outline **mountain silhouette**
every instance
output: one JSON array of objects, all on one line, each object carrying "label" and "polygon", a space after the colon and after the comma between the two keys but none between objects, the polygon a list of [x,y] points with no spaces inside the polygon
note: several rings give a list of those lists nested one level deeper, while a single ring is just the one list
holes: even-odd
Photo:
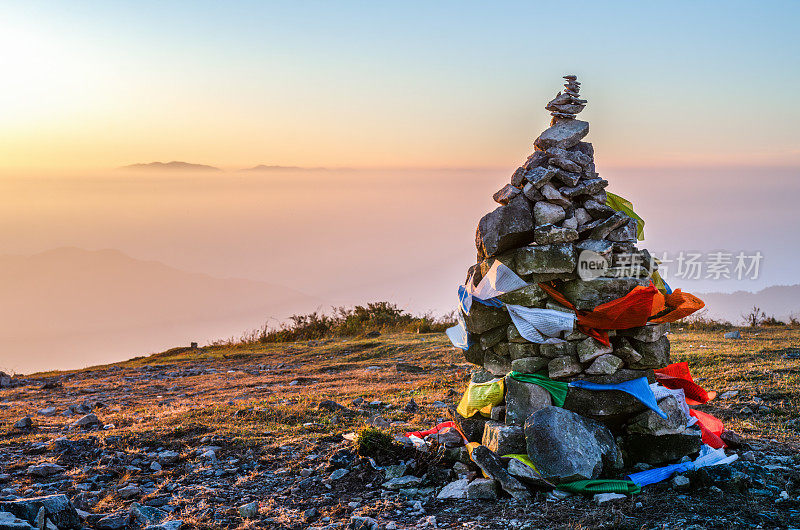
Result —
[{"label": "mountain silhouette", "polygon": [[765,312],[767,316],[774,316],[780,320],[786,320],[791,316],[800,317],[800,284],[784,286],[771,286],[756,292],[740,291],[729,293],[696,293],[705,302],[708,316],[729,321],[735,324],[742,324],[742,315],[749,312],[755,305]]},{"label": "mountain silhouette", "polygon": [[197,164],[179,161],[172,161],[165,163],[161,162],[139,163],[123,166],[118,169],[129,170],[160,171],[165,170],[169,171],[173,170],[188,171],[221,171],[221,169],[213,166],[201,164]]}]

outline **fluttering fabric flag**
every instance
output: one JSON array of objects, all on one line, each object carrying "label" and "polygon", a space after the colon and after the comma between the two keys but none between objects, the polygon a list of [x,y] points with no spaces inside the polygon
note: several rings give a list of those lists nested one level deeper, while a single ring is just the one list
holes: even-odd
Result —
[{"label": "fluttering fabric flag", "polygon": [[725,442],[721,439],[721,435],[724,430],[724,426],[722,421],[710,414],[693,409],[689,413],[696,419],[701,430],[703,442],[713,448],[717,449],[726,447]]},{"label": "fluttering fabric flag", "polygon": [[725,455],[724,449],[714,449],[704,444],[701,449],[700,456],[695,460],[690,462],[674,464],[628,475],[628,478],[637,485],[641,487],[660,482],[669,478],[674,474],[697,469],[709,466],[726,464],[735,461],[739,456],[735,454],[728,456]]},{"label": "fluttering fabric flag", "polygon": [[[622,297],[597,306],[593,311],[576,311],[578,326],[600,330],[621,329],[628,329],[646,325],[653,307],[653,299],[658,291],[652,283],[648,287],[638,286]],[[540,282],[539,286],[547,292],[557,302],[575,311],[575,306],[550,284]]]},{"label": "fluttering fabric flag", "polygon": [[645,222],[633,209],[632,203],[626,199],[620,196],[607,191],[606,192],[606,205],[616,210],[624,213],[637,221],[637,240],[642,241],[644,238],[644,230]]},{"label": "fluttering fabric flag", "polygon": [[505,304],[495,298],[501,295],[526,287],[528,284],[509,268],[497,259],[476,287],[471,276],[465,285],[458,287],[460,309],[456,325],[445,331],[454,346],[466,351],[472,344],[463,316],[469,314],[475,302],[494,307],[506,307],[513,322],[522,337],[533,343],[555,343],[562,342],[561,334],[573,331],[576,320],[575,314],[559,311]]},{"label": "fluttering fabric flag", "polygon": [[688,404],[693,406],[705,403],[713,399],[718,394],[714,391],[707,391],[694,382],[689,369],[688,362],[672,363],[665,367],[654,370],[656,381],[665,387],[675,389],[683,389]]},{"label": "fluttering fabric flag", "polygon": [[556,406],[563,407],[568,391],[569,384],[565,382],[555,381],[551,380],[548,376],[543,373],[521,373],[514,370],[509,376],[518,381],[528,383],[535,384],[545,389],[551,396],[552,403]]},{"label": "fluttering fabric flag", "polygon": [[697,419],[691,415],[691,411],[687,403],[683,389],[671,389],[663,386],[658,383],[653,383],[649,385],[657,402],[669,396],[673,396],[687,419],[686,427],[687,427],[697,423]]},{"label": "fluttering fabric flag", "polygon": [[526,287],[528,283],[523,280],[507,266],[495,258],[494,263],[475,287],[472,274],[467,282],[459,291],[460,305],[465,314],[469,314],[473,298],[477,298],[487,305],[500,306],[500,302],[493,299],[500,295]]},{"label": "fluttering fabric flag", "polygon": [[582,480],[566,483],[557,484],[557,489],[580,494],[615,493],[624,494],[637,494],[641,492],[641,487],[632,481],[628,480],[612,479],[596,479],[592,480]]},{"label": "fluttering fabric flag", "polygon": [[439,424],[430,429],[423,431],[406,432],[404,436],[410,438],[415,437],[424,440],[427,436],[434,435],[452,436],[454,434],[458,434],[458,436],[465,445],[468,441],[462,432],[460,431],[455,423],[451,421],[447,421]]},{"label": "fluttering fabric flag", "polygon": [[654,317],[649,320],[653,323],[669,323],[674,322],[692,314],[701,309],[705,306],[704,302],[697,297],[689,293],[683,292],[679,288],[667,294],[658,293],[664,298],[664,311],[654,314]]},{"label": "fluttering fabric flag", "polygon": [[466,324],[463,315],[459,310],[457,317],[457,321],[456,325],[446,329],[445,332],[453,345],[458,348],[465,351],[471,347],[472,341],[466,328]]},{"label": "fluttering fabric flag", "polygon": [[572,332],[575,327],[576,315],[562,311],[537,308],[530,308],[518,305],[506,304],[507,309],[512,320],[520,335],[528,341],[541,344],[546,343],[559,343],[565,341],[560,338],[561,334]]},{"label": "fluttering fabric flag", "polygon": [[569,386],[591,390],[617,390],[625,392],[636,398],[643,404],[658,414],[662,418],[667,419],[668,415],[659,407],[646,377],[639,378],[615,384],[600,384],[584,381],[576,381],[569,383]]},{"label": "fluttering fabric flag", "polygon": [[[668,389],[680,390],[685,395],[685,403],[689,405],[699,405],[714,399],[717,393],[713,391],[707,391],[693,381],[687,362],[672,364],[662,368],[654,370],[656,379],[659,384]],[[698,410],[690,409],[688,413],[698,424],[702,433],[702,442],[715,449],[727,447],[721,437],[724,427],[722,421],[710,414]]]},{"label": "fluttering fabric flag", "polygon": [[601,384],[584,381],[562,382],[552,380],[542,373],[532,374],[526,374],[514,371],[509,376],[519,381],[539,385],[550,393],[553,404],[560,407],[564,405],[569,387],[585,389],[585,390],[602,391],[616,390],[630,394],[647,407],[666,419],[668,415],[661,410],[649,385],[646,376],[616,384]]},{"label": "fluttering fabric flag", "polygon": [[[618,330],[644,326],[648,323],[670,323],[685,317],[704,307],[702,300],[678,289],[668,294],[661,293],[652,282],[647,286],[637,286],[625,296],[597,306],[591,311],[576,311],[578,329],[587,334],[593,331],[604,333],[604,330]],[[574,306],[558,291],[550,284],[541,282],[539,286],[549,294],[554,300],[568,308],[575,310]],[[604,339],[596,338],[608,346],[607,333]]]},{"label": "fluttering fabric flag", "polygon": [[663,295],[671,294],[672,290],[665,280],[664,281],[660,274],[658,270],[652,271],[651,278],[656,287]]},{"label": "fluttering fabric flag", "polygon": [[464,418],[468,418],[479,412],[483,414],[489,414],[492,407],[503,402],[505,393],[504,378],[497,378],[490,381],[482,383],[478,383],[470,382],[457,408],[457,412]]}]

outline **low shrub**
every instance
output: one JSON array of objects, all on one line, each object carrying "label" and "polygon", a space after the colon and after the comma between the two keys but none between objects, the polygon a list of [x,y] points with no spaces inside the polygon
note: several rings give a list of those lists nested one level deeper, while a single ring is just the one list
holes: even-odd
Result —
[{"label": "low shrub", "polygon": [[294,315],[285,323],[278,327],[272,327],[268,324],[259,330],[245,334],[241,341],[247,343],[259,342],[263,343],[288,342],[323,339],[333,337],[349,337],[363,335],[373,332],[400,332],[433,333],[442,332],[447,328],[455,324],[455,317],[453,313],[438,318],[430,313],[417,316],[411,314],[389,302],[373,302],[363,306],[359,305],[352,308],[335,307],[329,315],[318,311],[302,315]]}]

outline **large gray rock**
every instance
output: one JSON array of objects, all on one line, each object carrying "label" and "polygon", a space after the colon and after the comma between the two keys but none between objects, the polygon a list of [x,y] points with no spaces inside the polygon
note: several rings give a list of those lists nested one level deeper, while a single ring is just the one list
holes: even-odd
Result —
[{"label": "large gray rock", "polygon": [[447,484],[442,489],[437,495],[437,499],[463,499],[467,498],[467,494],[469,481],[466,477]]},{"label": "large gray rock", "polygon": [[[620,426],[632,415],[642,412],[647,409],[639,400],[629,394],[618,390],[596,391],[570,387],[564,404],[564,408],[601,422],[613,428]],[[648,376],[648,380],[652,383],[652,371],[639,371],[620,369],[613,375],[590,375],[582,374],[578,379],[601,384],[614,384],[644,376]]]},{"label": "large gray rock", "polygon": [[26,473],[29,475],[37,477],[47,477],[65,472],[65,468],[57,464],[50,462],[43,462],[43,463],[31,465],[27,468]]},{"label": "large gray rock", "polygon": [[523,195],[530,201],[534,203],[540,201],[546,200],[543,194],[531,183],[527,183],[523,188]]},{"label": "large gray rock", "polygon": [[576,218],[573,216],[564,220],[561,224],[562,228],[566,228],[576,230],[578,226],[578,222]]},{"label": "large gray rock", "polygon": [[592,337],[587,337],[587,338],[577,343],[576,347],[578,358],[581,363],[586,363],[595,359],[603,355],[612,353],[613,349],[611,346],[606,346],[596,339]]},{"label": "large gray rock", "polygon": [[518,195],[511,200],[507,205],[501,206],[483,217],[480,221],[476,233],[476,244],[479,254],[485,256],[492,256],[509,249],[521,246],[533,241],[534,233],[534,226],[533,215],[530,204],[524,196]]},{"label": "large gray rock", "polygon": [[535,150],[527,159],[525,163],[523,164],[523,168],[528,171],[536,167],[546,166],[549,156],[545,151],[541,150]]},{"label": "large gray rock", "polygon": [[633,463],[646,463],[652,465],[660,465],[672,462],[688,455],[693,455],[699,452],[702,445],[702,435],[699,428],[691,427],[678,434],[667,434],[659,436],[652,435],[632,434],[624,437],[623,445],[626,455],[626,462]]},{"label": "large gray rock", "polygon": [[[607,259],[610,258],[613,246],[612,242],[605,240],[599,240],[587,239],[575,244],[578,251],[588,250],[596,253]],[[576,212],[577,217],[577,213],[578,209]]]},{"label": "large gray rock", "polygon": [[538,411],[529,417],[525,424],[525,433],[528,454],[531,460],[544,479],[557,483],[598,478],[604,470],[608,471],[618,465],[618,450],[612,433],[606,426],[559,407],[551,406]]},{"label": "large gray rock", "polygon": [[589,133],[589,122],[573,119],[571,120],[558,120],[550,127],[544,131],[534,143],[537,148],[545,151],[549,148],[556,147],[567,149],[576,145]]},{"label": "large gray rock", "polygon": [[566,356],[562,357],[558,357],[549,361],[548,366],[548,376],[552,379],[562,379],[579,374],[582,370],[581,365],[579,364],[574,356]]},{"label": "large gray rock", "polygon": [[508,463],[508,471],[511,475],[525,483],[533,486],[546,487],[550,486],[536,471],[526,464],[514,458],[511,458]]},{"label": "large gray rock", "polygon": [[36,527],[33,526],[26,521],[19,518],[8,512],[0,512],[0,530],[35,530]]},{"label": "large gray rock", "polygon": [[558,358],[556,357],[572,356],[576,355],[577,350],[575,342],[564,341],[566,342],[539,344],[539,355],[551,359]]},{"label": "large gray rock", "polygon": [[530,246],[519,249],[515,252],[515,270],[519,275],[569,273],[575,270],[577,263],[577,255],[575,249],[571,243],[562,243],[558,244],[547,244],[535,246]]},{"label": "large gray rock", "polygon": [[634,219],[630,219],[629,221],[611,232],[607,236],[608,240],[616,242],[630,242],[635,243],[637,240],[637,221]]},{"label": "large gray rock", "polygon": [[71,424],[70,428],[77,428],[88,429],[94,427],[99,427],[103,425],[102,423],[95,414],[91,413],[84,416],[79,419]]},{"label": "large gray rock", "polygon": [[559,181],[568,186],[573,186],[577,185],[581,178],[580,173],[576,173],[564,170],[559,169],[555,177]]},{"label": "large gray rock", "polygon": [[506,402],[506,412],[505,421],[507,425],[511,425],[522,426],[530,415],[541,409],[552,405],[552,400],[550,395],[545,389],[538,385],[519,381],[507,375],[505,379],[506,394],[505,398]]},{"label": "large gray rock", "polygon": [[475,301],[471,306],[469,315],[464,315],[465,324],[468,331],[475,334],[483,334],[490,330],[498,327],[507,325],[510,321],[510,317],[505,309],[501,308],[491,307]]},{"label": "large gray rock", "polygon": [[614,354],[623,360],[627,365],[635,364],[641,361],[642,357],[631,345],[629,341],[624,337],[617,337],[613,343],[614,345]]},{"label": "large gray rock", "polygon": [[498,297],[501,302],[514,305],[521,305],[527,307],[543,307],[548,299],[547,293],[536,284],[532,283],[518,290],[506,293]]},{"label": "large gray rock", "polygon": [[[484,363],[483,365],[486,370],[496,376],[504,376],[510,372],[511,372],[511,357],[498,355],[495,350],[486,353],[484,357]],[[509,343],[502,343],[497,346],[506,345]]]},{"label": "large gray rock", "polygon": [[566,218],[564,207],[544,201],[540,201],[535,204],[533,209],[535,224],[538,226],[550,224],[555,224]]},{"label": "large gray rock", "polygon": [[544,245],[552,243],[567,243],[577,240],[579,237],[577,230],[570,228],[559,227],[554,225],[544,225],[534,229],[534,239],[537,245]]},{"label": "large gray rock", "polygon": [[523,373],[536,373],[546,368],[549,361],[549,359],[542,357],[527,357],[523,358],[517,358],[513,360],[511,364],[512,368],[512,371]]},{"label": "large gray rock", "polygon": [[493,195],[493,199],[497,202],[502,205],[508,204],[512,199],[520,194],[522,190],[519,188],[510,184],[506,184],[502,189],[498,191]]},{"label": "large gray rock", "polygon": [[665,420],[654,411],[649,409],[637,415],[631,419],[626,427],[626,431],[630,434],[646,434],[658,436],[669,434],[678,434],[684,432],[687,428],[688,419],[682,408],[679,405],[675,397],[669,396],[658,401],[659,406],[668,416]]},{"label": "large gray rock", "polygon": [[544,198],[548,201],[561,206],[567,208],[571,206],[571,201],[562,195],[558,189],[553,185],[551,183],[547,183],[540,188],[539,191]]},{"label": "large gray rock", "polygon": [[497,454],[502,456],[510,454],[516,454],[525,453],[525,439],[522,427],[517,425],[508,425],[495,421],[488,421],[485,426],[484,432],[481,443]]},{"label": "large gray rock", "polygon": [[514,342],[509,344],[509,352],[513,368],[513,362],[520,359],[536,357],[539,355],[539,345],[535,343],[525,342]]},{"label": "large gray rock", "polygon": [[589,199],[585,201],[583,206],[591,216],[597,219],[604,219],[614,214],[617,211],[606,205],[605,201],[599,202],[593,199]]},{"label": "large gray rock", "polygon": [[47,519],[51,520],[58,528],[75,529],[83,527],[77,512],[65,494],[47,496],[7,501],[0,501],[0,512],[8,512],[21,519],[33,524],[39,512],[43,508]]},{"label": "large gray rock", "polygon": [[612,354],[605,354],[596,358],[592,363],[585,371],[586,374],[595,375],[611,375],[617,372],[622,367],[623,363],[622,359]]},{"label": "large gray rock", "polygon": [[497,500],[497,482],[492,479],[487,479],[477,478],[469,483],[467,490],[467,498],[477,500]]},{"label": "large gray rock", "polygon": [[616,212],[596,226],[589,234],[588,239],[604,239],[612,232],[630,220],[632,218],[621,212]]},{"label": "large gray rock", "polygon": [[634,328],[627,330],[619,330],[617,333],[618,336],[622,336],[629,337],[638,341],[645,342],[654,342],[658,340],[667,333],[670,329],[669,323],[661,323],[659,324],[651,324],[641,327]]},{"label": "large gray rock", "polygon": [[630,339],[631,346],[641,355],[641,359],[637,362],[629,364],[629,367],[635,369],[659,368],[670,364],[670,344],[669,340],[666,336],[662,336],[661,338],[653,342],[646,342]]},{"label": "large gray rock", "polygon": [[547,153],[551,156],[568,159],[578,164],[582,169],[591,168],[593,161],[592,155],[589,155],[583,152],[576,146],[568,150],[555,147],[548,149]]},{"label": "large gray rock", "polygon": [[588,223],[592,221],[591,215],[587,212],[585,208],[581,207],[576,208],[574,215],[579,225],[583,225]]},{"label": "large gray rock", "polygon": [[528,171],[525,175],[525,180],[535,188],[539,188],[550,181],[558,173],[555,169],[547,167],[536,167]]},{"label": "large gray rock", "polygon": [[578,174],[582,173],[582,167],[575,162],[567,158],[553,157],[549,162],[550,165],[562,169],[567,172]]},{"label": "large gray rock", "polygon": [[499,326],[480,335],[479,340],[481,348],[487,350],[506,339],[506,326]]},{"label": "large gray rock", "polygon": [[469,348],[463,352],[464,357],[466,361],[475,365],[479,366],[483,366],[486,350],[482,349],[479,342],[475,341]]},{"label": "large gray rock", "polygon": [[518,500],[529,500],[531,495],[527,488],[518,480],[509,474],[498,455],[483,445],[479,445],[471,450],[470,455],[471,460],[481,469],[486,477],[495,480],[499,483],[503,490]]},{"label": "large gray rock", "polygon": [[565,188],[559,190],[566,198],[574,198],[583,195],[592,195],[601,191],[608,185],[608,181],[600,178],[590,179],[582,181],[576,186]]},{"label": "large gray rock", "polygon": [[596,306],[624,296],[637,286],[646,286],[650,283],[648,278],[605,278],[601,277],[587,280],[572,280],[565,282],[562,287],[562,294],[579,310],[593,310]]}]

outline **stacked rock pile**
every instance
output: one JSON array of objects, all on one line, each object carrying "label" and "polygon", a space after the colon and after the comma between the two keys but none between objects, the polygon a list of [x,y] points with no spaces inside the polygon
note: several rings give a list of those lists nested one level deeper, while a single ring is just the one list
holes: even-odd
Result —
[{"label": "stacked rock pile", "polygon": [[[498,296],[500,307],[475,302],[463,317],[472,345],[464,352],[467,360],[483,369],[472,375],[474,384],[505,376],[505,403],[494,407],[490,416],[455,417],[468,439],[485,444],[499,454],[527,453],[547,480],[560,481],[598,478],[626,463],[660,464],[700,450],[701,432],[691,425],[685,405],[673,396],[662,397],[658,404],[668,417],[664,419],[631,395],[618,390],[598,391],[570,387],[562,407],[554,407],[551,394],[540,385],[523,382],[508,375],[512,372],[546,374],[551,380],[569,382],[578,380],[604,384],[616,384],[645,377],[653,384],[654,370],[670,364],[669,324],[652,324],[632,329],[609,331],[610,346],[576,329],[555,340],[538,343],[527,340],[515,326],[505,304],[567,312],[591,311],[602,304],[624,297],[638,286],[648,287],[657,268],[647,250],[637,248],[637,220],[607,205],[606,182],[596,171],[592,144],[584,141],[590,124],[575,118],[585,107],[576,76],[567,75],[564,90],[545,106],[552,114],[551,126],[534,141],[534,151],[493,199],[501,205],[480,220],[476,233],[477,263],[469,269],[467,282],[477,285],[498,260],[528,284],[524,287]],[[557,303],[539,283],[554,287],[574,308]],[[582,468],[570,454],[596,454]]]}]

